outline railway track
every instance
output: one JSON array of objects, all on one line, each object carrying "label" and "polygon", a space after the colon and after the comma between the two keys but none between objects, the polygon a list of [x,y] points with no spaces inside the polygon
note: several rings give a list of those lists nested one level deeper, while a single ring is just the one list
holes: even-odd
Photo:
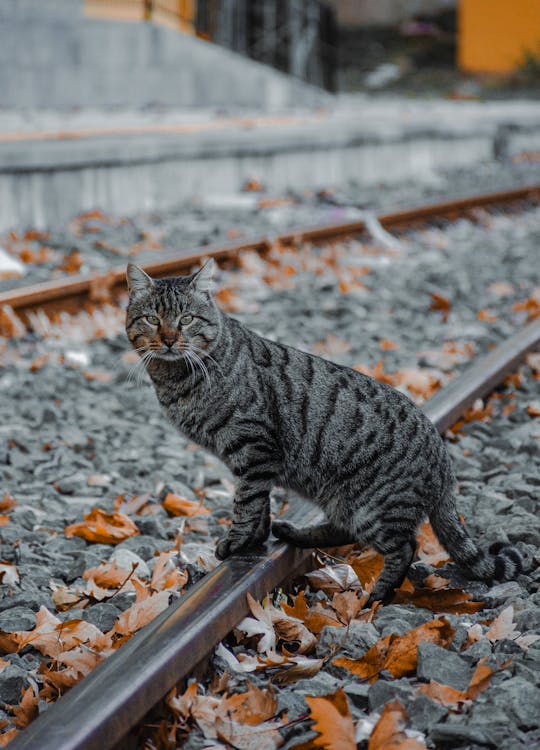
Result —
[{"label": "railway track", "polygon": [[[191,588],[185,596],[137,634],[35,721],[9,745],[15,750],[106,750],[114,747],[171,688],[196,668],[212,650],[248,612],[246,594],[260,598],[284,581],[301,572],[309,563],[311,552],[276,542],[270,545],[267,554],[248,554],[228,559]],[[425,404],[424,410],[442,433],[454,423],[474,401],[490,392],[510,374],[528,353],[540,345],[540,320],[536,320],[474,364],[459,377]],[[317,511],[307,504],[298,504],[291,519],[301,516],[304,523],[315,519]]]},{"label": "railway track", "polygon": [[[125,290],[125,265],[104,273],[89,276],[75,275],[66,280],[60,279],[0,293],[0,309],[8,305],[24,321],[32,311],[40,309],[51,315],[60,311],[76,312],[90,302],[99,302],[106,298],[115,298]],[[181,273],[194,266],[206,257],[213,257],[219,261],[231,261],[244,251],[266,252],[276,245],[293,247],[301,243],[328,243],[361,234],[366,232],[366,221],[358,221],[295,229],[279,235],[257,237],[243,242],[224,245],[213,245],[172,253],[163,254],[159,261],[144,265],[145,270],[152,276],[159,277]],[[532,185],[513,190],[465,197],[461,199],[431,204],[378,216],[377,221],[383,229],[401,232],[430,222],[442,220],[454,220],[460,216],[469,216],[477,209],[509,208],[527,202],[538,203],[540,196],[540,185]]]},{"label": "railway track", "polygon": [[[16,737],[10,745],[15,750],[102,750],[115,747],[169,689],[203,662],[213,648],[248,612],[246,593],[259,597],[293,575],[301,572],[309,563],[311,553],[276,542],[269,546],[267,554],[242,555],[226,561],[191,588],[183,598],[135,635],[116,653],[99,666]],[[425,411],[442,433],[453,424],[475,400],[492,391],[540,341],[540,321],[536,320],[476,363],[425,404]],[[113,270],[106,275],[57,281],[0,294],[0,308],[8,304],[24,321],[30,312],[41,309],[52,315],[61,310],[76,310],[95,297],[95,289],[104,283],[113,297],[123,291],[124,268]],[[145,267],[151,275],[160,276],[181,272],[208,256],[229,261],[244,250],[266,251],[275,243],[292,246],[299,242],[327,242],[362,233],[366,228],[363,221],[295,231],[272,238],[264,237],[247,242],[171,255]],[[477,208],[505,206],[538,200],[539,187],[528,187],[520,190],[468,198],[377,217],[384,229],[402,230],[439,219],[450,219]],[[298,504],[290,518],[300,515],[305,522],[316,516],[316,511],[307,504]]]}]

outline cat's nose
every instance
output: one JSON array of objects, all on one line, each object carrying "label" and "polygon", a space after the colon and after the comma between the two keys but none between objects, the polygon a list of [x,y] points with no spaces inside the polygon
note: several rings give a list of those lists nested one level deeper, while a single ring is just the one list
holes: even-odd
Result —
[{"label": "cat's nose", "polygon": [[172,347],[176,341],[176,336],[170,335],[162,335],[161,337],[162,343],[168,347],[168,348],[172,348]]}]

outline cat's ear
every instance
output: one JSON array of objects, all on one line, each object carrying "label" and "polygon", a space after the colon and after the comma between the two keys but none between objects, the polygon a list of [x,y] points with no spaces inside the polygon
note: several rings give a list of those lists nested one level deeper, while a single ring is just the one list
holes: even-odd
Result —
[{"label": "cat's ear", "polygon": [[199,292],[213,292],[214,283],[213,278],[215,270],[215,262],[211,257],[202,267],[199,271],[195,273],[190,282],[190,286]]},{"label": "cat's ear", "polygon": [[154,282],[146,272],[138,266],[132,263],[128,263],[126,277],[129,295],[132,297],[139,293],[151,291],[154,286]]}]

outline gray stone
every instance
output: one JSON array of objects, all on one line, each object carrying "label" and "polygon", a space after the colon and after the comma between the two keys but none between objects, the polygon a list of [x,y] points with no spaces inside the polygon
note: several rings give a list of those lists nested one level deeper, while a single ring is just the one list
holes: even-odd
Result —
[{"label": "gray stone", "polygon": [[521,677],[513,677],[492,689],[489,696],[499,708],[512,717],[521,728],[540,727],[540,689],[531,684]]},{"label": "gray stone", "polygon": [[473,744],[482,747],[495,748],[497,745],[488,729],[464,724],[436,724],[430,728],[430,739],[435,743],[436,747],[445,746],[452,747],[456,747]]},{"label": "gray stone", "polygon": [[467,662],[455,653],[428,642],[418,644],[418,655],[417,672],[418,678],[427,682],[433,680],[439,683],[450,686],[458,690],[466,690],[472,676],[472,671]]},{"label": "gray stone", "polygon": [[427,696],[421,695],[417,695],[413,700],[409,700],[406,707],[408,720],[410,721],[414,729],[427,734],[433,725],[441,721],[448,713],[447,708],[431,700]]},{"label": "gray stone", "polygon": [[394,633],[398,635],[402,635],[409,630],[431,620],[434,617],[431,611],[412,606],[396,605],[389,605],[377,611],[374,621],[374,625],[383,637],[390,634]]},{"label": "gray stone", "polygon": [[10,664],[0,672],[0,702],[7,704],[18,704],[21,698],[21,693],[29,684],[24,670],[14,664]]},{"label": "gray stone", "polygon": [[112,603],[106,602],[100,602],[84,610],[83,616],[85,620],[91,623],[104,632],[111,630],[117,618],[121,613],[121,610]]},{"label": "gray stone", "polygon": [[377,631],[371,623],[353,622],[348,629],[344,627],[326,626],[322,629],[319,638],[316,648],[317,655],[323,658],[327,656],[331,649],[339,646],[339,654],[347,656],[351,658],[359,658],[372,646],[376,643],[379,638]]},{"label": "gray stone", "polygon": [[486,639],[482,639],[475,642],[463,652],[463,657],[471,662],[476,663],[481,658],[492,655],[492,644]]},{"label": "gray stone", "polygon": [[339,685],[339,680],[324,671],[322,671],[310,678],[297,681],[294,685],[295,692],[302,695],[319,696],[327,694],[335,691]]},{"label": "gray stone", "polygon": [[413,695],[414,691],[413,687],[409,681],[405,678],[401,678],[397,680],[389,681],[379,679],[370,686],[368,693],[368,701],[370,711],[378,711],[384,704],[393,699],[397,699],[406,705]]},{"label": "gray stone", "polygon": [[136,565],[136,575],[143,578],[149,578],[151,574],[149,567],[145,561],[141,557],[131,550],[124,547],[117,547],[112,554],[109,561],[115,561],[117,566],[124,569],[130,573],[134,565]]},{"label": "gray stone", "polygon": [[0,612],[0,631],[11,632],[21,630],[30,630],[35,627],[36,621],[36,616],[33,610],[27,607],[17,606]]}]

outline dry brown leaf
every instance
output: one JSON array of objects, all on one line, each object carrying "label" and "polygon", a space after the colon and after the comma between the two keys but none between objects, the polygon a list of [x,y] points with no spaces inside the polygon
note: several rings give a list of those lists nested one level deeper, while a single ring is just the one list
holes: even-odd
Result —
[{"label": "dry brown leaf", "polygon": [[417,532],[417,546],[416,553],[420,560],[431,566],[438,567],[451,558],[437,538],[429,522],[425,521],[419,528]]},{"label": "dry brown leaf", "polygon": [[178,559],[178,552],[174,550],[160,553],[154,563],[154,567],[150,584],[150,588],[155,591],[162,591],[168,589],[173,589],[179,592],[187,582],[189,577],[187,572],[178,568],[174,561]]},{"label": "dry brown leaf", "polygon": [[384,563],[384,557],[372,549],[364,550],[360,555],[350,555],[347,560],[356,573],[363,587],[368,586],[378,579]]},{"label": "dry brown leaf", "polygon": [[[433,613],[450,613],[454,614],[467,613],[473,613],[479,611],[484,606],[484,602],[472,600],[472,595],[460,589],[453,589],[441,588],[437,589],[425,588],[413,589],[411,592],[401,587],[396,593],[392,601],[396,604],[409,603],[419,607],[430,609]],[[443,581],[446,579],[439,579]]]},{"label": "dry brown leaf", "polygon": [[[479,662],[467,688],[466,694],[467,698],[473,700],[482,692],[489,687],[490,680],[493,675],[493,671],[489,666],[485,664],[487,657],[483,657]],[[504,664],[503,666],[500,668],[504,668]]]},{"label": "dry brown leaf", "polygon": [[399,701],[396,700],[386,703],[382,711],[380,718],[374,728],[368,743],[368,750],[426,750],[425,744],[420,742],[415,739],[407,737],[405,731],[407,715],[405,709]]},{"label": "dry brown leaf", "polygon": [[490,322],[488,323],[495,322],[498,318],[498,316],[489,310],[487,309],[481,309],[477,314],[478,319],[483,322]]},{"label": "dry brown leaf", "polygon": [[273,606],[268,600],[262,607],[248,592],[247,597],[249,606],[254,618],[246,617],[237,627],[249,637],[256,635],[262,636],[257,645],[257,651],[274,651],[277,639],[283,641],[288,645],[282,647],[285,654],[289,655],[292,649],[287,646],[292,646],[293,653],[304,653],[312,649],[318,641],[307,628],[301,619],[294,618]]},{"label": "dry brown leaf", "polygon": [[296,750],[308,750],[312,748],[323,748],[327,750],[356,750],[356,743],[354,737],[354,726],[346,695],[341,687],[335,693],[319,697],[306,696],[305,698],[310,710],[310,718],[314,723],[312,728],[318,733],[317,737],[296,747]]},{"label": "dry brown leaf", "polygon": [[[8,729],[0,734],[0,747],[5,747],[19,734],[19,730],[13,726],[12,728]],[[7,726],[7,721],[6,724]]]},{"label": "dry brown leaf", "polygon": [[266,689],[261,689],[248,681],[246,683],[247,688],[246,692],[233,694],[222,699],[220,710],[227,714],[232,716],[233,720],[250,725],[257,725],[273,717],[276,713],[278,705],[274,692],[271,686]]},{"label": "dry brown leaf", "polygon": [[0,336],[8,338],[21,338],[26,332],[26,328],[14,311],[11,306],[5,305],[0,308]]},{"label": "dry brown leaf", "polygon": [[313,607],[309,607],[305,599],[305,593],[302,589],[295,598],[292,606],[285,603],[281,603],[282,610],[290,616],[302,620],[308,629],[315,634],[319,634],[325,625],[341,626],[342,624],[336,617],[334,612],[330,609],[326,610],[318,603]]},{"label": "dry brown leaf", "polygon": [[66,273],[77,273],[80,269],[83,262],[83,258],[80,251],[76,250],[64,257],[64,263],[60,266],[60,270]]},{"label": "dry brown leaf", "polygon": [[526,410],[529,415],[535,417],[539,417],[540,415],[540,401],[536,401],[534,402],[533,402],[528,405]]},{"label": "dry brown leaf", "polygon": [[534,353],[529,353],[526,357],[526,362],[529,367],[535,375],[540,375],[540,352],[536,353],[532,352]]},{"label": "dry brown leaf", "polygon": [[167,493],[163,503],[164,508],[173,516],[192,516],[205,514],[209,514],[211,511],[202,504],[202,500],[199,502],[191,501],[179,495],[172,493]]},{"label": "dry brown leaf", "polygon": [[29,725],[38,714],[38,707],[39,697],[35,695],[32,687],[30,685],[23,693],[22,699],[18,705],[11,708],[15,717],[14,724],[21,729]]},{"label": "dry brown leaf", "polygon": [[118,566],[115,560],[110,562],[102,563],[98,566],[85,570],[83,574],[83,579],[94,581],[96,585],[107,589],[116,588],[123,585],[126,581],[126,579],[131,578],[130,572],[125,569]]},{"label": "dry brown leaf", "polygon": [[313,588],[322,590],[328,594],[332,594],[336,592],[361,589],[361,585],[357,575],[351,565],[344,563],[340,563],[333,565],[328,565],[306,574],[306,577]]},{"label": "dry brown leaf", "polygon": [[11,511],[15,506],[16,508],[17,503],[16,499],[12,496],[8,490],[0,500],[0,512],[5,513]]},{"label": "dry brown leaf", "polygon": [[357,615],[363,608],[369,597],[368,592],[359,597],[355,591],[346,591],[335,593],[332,598],[331,605],[332,609],[336,612],[342,624],[348,625]]},{"label": "dry brown leaf", "polygon": [[351,345],[349,341],[339,338],[330,332],[324,341],[320,341],[315,343],[312,348],[313,352],[317,354],[323,354],[336,355],[348,352],[351,350]]},{"label": "dry brown leaf", "polygon": [[512,311],[521,311],[527,313],[527,321],[531,321],[540,316],[540,288],[536,288],[530,297],[520,302],[515,303],[512,307]]},{"label": "dry brown leaf", "polygon": [[396,350],[400,348],[399,344],[391,341],[391,340],[384,338],[386,339],[382,339],[379,343],[379,346],[383,351]]},{"label": "dry brown leaf", "polygon": [[430,621],[410,630],[401,636],[390,634],[381,639],[369,649],[363,657],[357,660],[344,657],[339,657],[333,660],[334,664],[345,668],[361,678],[373,682],[382,669],[387,669],[395,677],[401,677],[412,673],[416,670],[418,645],[422,642],[431,642],[443,647],[447,646],[452,640],[454,630],[448,621],[443,618],[438,618]]},{"label": "dry brown leaf", "polygon": [[430,309],[434,311],[440,311],[442,315],[443,322],[447,322],[452,306],[452,304],[450,300],[444,296],[437,293],[431,293],[431,300]]},{"label": "dry brown leaf", "polygon": [[127,516],[119,512],[108,513],[99,508],[95,508],[83,517],[86,519],[82,522],[71,524],[65,528],[65,535],[69,538],[75,536],[82,537],[88,541],[107,544],[116,544],[132,536],[139,534],[139,530],[133,521]]},{"label": "dry brown leaf", "polygon": [[417,692],[426,696],[432,700],[449,708],[457,709],[468,700],[465,692],[443,684],[431,680],[428,684],[420,686]]},{"label": "dry brown leaf", "polygon": [[46,607],[42,606],[36,615],[36,625],[31,631],[17,631],[11,635],[16,638],[20,650],[30,644],[44,655],[55,658],[64,651],[75,647],[81,644],[85,644],[99,652],[107,650],[111,645],[110,637],[104,634],[92,624],[83,620],[77,619],[62,622],[51,613]]},{"label": "dry brown leaf", "polygon": [[115,634],[130,636],[150,622],[169,606],[170,592],[166,591],[162,591],[154,594],[141,601],[136,602],[119,616],[110,634]]},{"label": "dry brown leaf", "polygon": [[326,662],[326,659],[318,659],[301,656],[296,657],[290,657],[286,666],[273,675],[273,680],[279,685],[291,684],[301,679],[308,679],[312,677],[320,671]]},{"label": "dry brown leaf", "polygon": [[485,638],[492,642],[507,639],[515,639],[520,635],[520,631],[518,631],[513,620],[514,614],[514,610],[512,604],[503,610],[493,621],[485,634]]}]

